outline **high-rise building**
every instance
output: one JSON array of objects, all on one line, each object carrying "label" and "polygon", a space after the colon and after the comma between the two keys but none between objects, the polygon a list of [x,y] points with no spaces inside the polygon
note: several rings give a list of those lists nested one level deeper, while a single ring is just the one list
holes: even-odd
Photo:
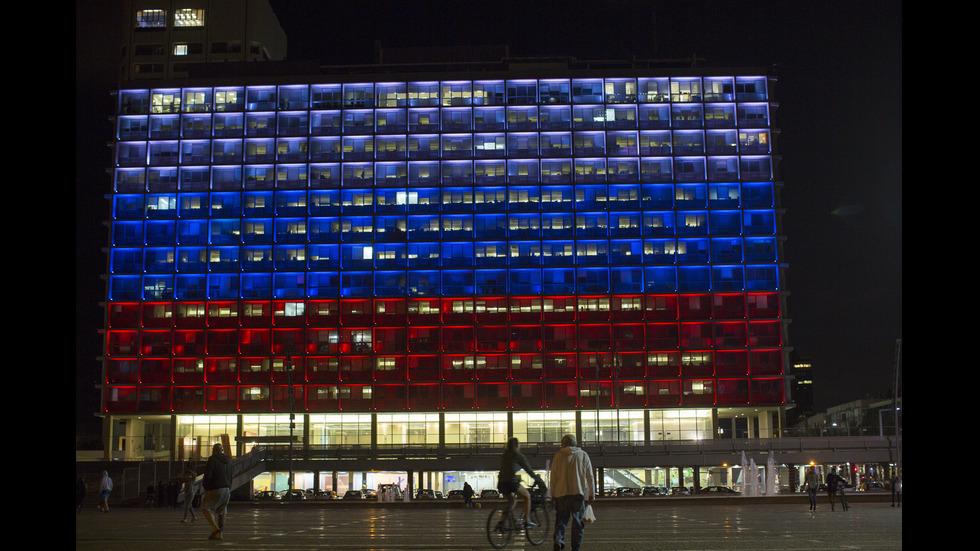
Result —
[{"label": "high-rise building", "polygon": [[191,2],[168,0],[128,0],[124,3],[122,59],[120,67],[120,79],[124,81],[183,78],[189,76],[189,67],[194,64],[285,60],[287,38],[267,0],[197,0]]},{"label": "high-rise building", "polygon": [[805,420],[815,414],[813,390],[813,369],[812,360],[806,356],[791,352],[790,357],[792,365],[790,371],[792,378],[792,397],[795,405],[787,411],[787,425],[795,425],[799,423],[805,423]]},{"label": "high-rise building", "polygon": [[118,91],[109,232],[103,402],[108,455],[133,458],[153,454],[195,457],[218,436],[236,438],[235,455],[266,435],[285,435],[293,411],[307,446],[497,445],[513,434],[524,442],[555,443],[569,431],[585,442],[649,443],[654,441],[777,436],[788,399],[779,189],[773,144],[771,79],[762,71],[677,70],[638,65],[602,70],[567,63],[421,74],[380,67],[375,74],[329,73],[285,79],[131,83]]}]

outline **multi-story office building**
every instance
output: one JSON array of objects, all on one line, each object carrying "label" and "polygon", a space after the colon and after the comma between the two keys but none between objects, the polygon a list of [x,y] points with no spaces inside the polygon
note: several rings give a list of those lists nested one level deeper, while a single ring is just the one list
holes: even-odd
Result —
[{"label": "multi-story office building", "polygon": [[788,400],[779,195],[773,140],[771,82],[764,72],[677,71],[643,66],[602,71],[564,64],[424,75],[392,72],[353,76],[340,72],[290,80],[153,83],[118,90],[109,234],[103,401],[108,451],[112,456],[194,458],[217,437],[237,438],[236,455],[257,441],[288,434],[291,411],[305,446],[498,446],[511,434],[529,443],[556,444],[563,433],[575,432],[585,444],[777,436]]}]

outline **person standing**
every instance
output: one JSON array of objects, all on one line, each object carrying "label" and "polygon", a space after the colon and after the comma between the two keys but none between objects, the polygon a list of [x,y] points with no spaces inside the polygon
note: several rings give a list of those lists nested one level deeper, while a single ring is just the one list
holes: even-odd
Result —
[{"label": "person standing", "polygon": [[103,471],[103,475],[100,484],[100,500],[99,509],[106,513],[109,511],[108,502],[108,498],[113,488],[113,483],[107,472],[108,471]]},{"label": "person standing", "polygon": [[[834,469],[827,477],[826,480],[827,490],[831,505],[831,510],[834,511],[836,494],[842,489],[846,482]],[[842,506],[844,510],[847,510],[846,502],[842,502]]]},{"label": "person standing", "polygon": [[567,434],[562,438],[561,447],[552,460],[551,469],[551,489],[556,515],[554,535],[554,551],[561,551],[565,546],[565,534],[567,525],[571,519],[571,551],[580,551],[584,535],[584,523],[583,516],[587,505],[591,505],[595,500],[595,480],[590,458],[586,452],[577,446],[577,440],[573,435]]},{"label": "person standing", "polygon": [[213,445],[213,451],[206,464],[202,482],[205,492],[201,506],[202,513],[212,527],[212,532],[208,539],[221,540],[229,500],[232,477],[232,469],[230,459],[223,452],[223,447],[220,442]]},{"label": "person standing", "polygon": [[815,510],[817,506],[817,492],[818,488],[816,472],[816,468],[812,468],[806,475],[805,482],[805,488],[808,495],[810,506],[810,510]]},{"label": "person standing", "polygon": [[76,474],[76,513],[80,513],[82,508],[85,497],[87,492],[85,482],[81,474]]},{"label": "person standing", "polygon": [[900,507],[901,505],[902,481],[902,475],[903,474],[899,473],[892,479],[891,484],[891,489],[892,497],[891,506],[895,508],[897,500],[897,506]]},{"label": "person standing", "polygon": [[182,489],[184,504],[184,514],[182,522],[187,523],[188,512],[191,517],[191,523],[197,520],[194,512],[193,501],[196,494],[196,489],[195,480],[197,475],[193,470],[189,469],[181,473]]},{"label": "person standing", "polygon": [[473,497],[475,493],[474,489],[470,486],[468,482],[464,482],[463,495],[466,508],[467,507],[472,507],[472,503]]}]

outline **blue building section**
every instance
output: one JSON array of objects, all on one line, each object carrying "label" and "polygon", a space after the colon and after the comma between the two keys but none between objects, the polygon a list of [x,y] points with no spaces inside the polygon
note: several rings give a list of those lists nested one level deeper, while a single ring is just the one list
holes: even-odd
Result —
[{"label": "blue building section", "polygon": [[[199,411],[225,387],[241,400],[240,384],[275,386],[276,381],[208,376],[229,361],[240,369],[246,358],[299,356],[294,380],[306,385],[320,382],[312,367],[323,359],[350,366],[354,353],[368,357],[366,383],[398,381],[409,387],[417,382],[400,365],[432,360],[434,368],[424,381],[451,390],[446,373],[460,355],[501,354],[509,366],[535,365],[472,378],[504,384],[503,396],[520,395],[520,385],[548,385],[553,352],[572,352],[578,365],[605,364],[611,381],[623,374],[644,388],[642,405],[782,404],[784,356],[778,182],[775,177],[768,83],[766,76],[704,75],[255,85],[119,90],[109,241],[106,387],[108,411]],[[175,377],[176,366],[200,359],[200,376]],[[577,387],[555,403],[584,408]],[[445,392],[423,403],[424,410],[449,408]],[[275,410],[274,392],[261,393],[265,410]],[[390,358],[400,376],[379,369]],[[310,411],[340,407],[307,402]],[[660,370],[662,353],[676,369]],[[159,377],[129,376],[152,368]],[[697,397],[682,388],[707,389]],[[689,352],[702,355],[694,368]]]}]

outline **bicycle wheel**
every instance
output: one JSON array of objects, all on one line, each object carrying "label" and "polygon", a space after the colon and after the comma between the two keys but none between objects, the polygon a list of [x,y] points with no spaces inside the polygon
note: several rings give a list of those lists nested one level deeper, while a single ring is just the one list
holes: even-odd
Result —
[{"label": "bicycle wheel", "polygon": [[533,506],[529,514],[530,520],[537,524],[536,526],[529,526],[525,527],[525,534],[528,542],[535,546],[542,544],[547,539],[550,529],[549,515],[546,508],[541,503]]},{"label": "bicycle wheel", "polygon": [[491,546],[496,549],[502,548],[508,544],[512,537],[514,528],[508,514],[508,508],[495,508],[488,517],[487,522],[487,534],[488,540]]}]

